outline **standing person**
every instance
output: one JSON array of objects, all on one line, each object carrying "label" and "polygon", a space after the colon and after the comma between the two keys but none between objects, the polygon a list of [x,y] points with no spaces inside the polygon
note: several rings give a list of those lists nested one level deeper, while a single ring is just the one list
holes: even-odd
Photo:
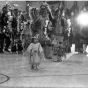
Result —
[{"label": "standing person", "polygon": [[12,26],[12,38],[14,42],[15,36],[16,38],[17,28],[17,20],[15,15],[13,15]]},{"label": "standing person", "polygon": [[[81,31],[81,38],[83,45],[83,53],[87,54],[86,49],[87,49],[88,41],[88,27],[87,26],[83,27],[85,26],[82,26]],[[82,7],[81,11],[86,13],[87,11],[88,13],[88,1],[86,1],[84,6]]]},{"label": "standing person", "polygon": [[73,38],[72,28],[69,29],[68,42],[69,42],[68,53],[71,53],[72,42]]},{"label": "standing person", "polygon": [[3,40],[4,42],[4,37],[1,26],[1,23],[2,19],[1,21],[2,15],[0,12],[0,53],[3,53],[3,42],[4,44]]},{"label": "standing person", "polygon": [[6,46],[5,47],[5,51],[9,52],[9,50],[8,50],[11,43],[11,39],[10,41],[11,37],[12,27],[11,23],[12,25],[12,20],[13,18],[11,14],[11,12],[10,10],[7,14],[8,19],[7,23],[9,24],[7,25],[5,31],[6,29],[5,34],[5,40]]},{"label": "standing person", "polygon": [[81,10],[84,11],[88,11],[88,1],[85,1],[85,3]]},{"label": "standing person", "polygon": [[73,35],[73,41],[75,44],[75,51],[78,52],[79,52],[79,47],[78,46],[80,45],[78,45],[80,41],[78,33],[79,26],[78,25],[76,19],[79,12],[79,8],[78,3],[77,1],[74,1],[73,5],[70,10],[71,14],[71,23]]},{"label": "standing person", "polygon": [[43,52],[43,47],[42,49],[40,42],[39,44],[38,40],[37,36],[36,36],[32,38],[32,42],[33,41],[29,46],[27,50],[29,54],[30,63],[31,65],[31,69],[38,69],[38,67],[40,63],[41,56]]},{"label": "standing person", "polygon": [[66,15],[67,23],[67,27],[68,31],[67,29],[68,42],[68,50],[67,50],[69,54],[71,52],[72,42],[73,44],[72,40],[73,42],[73,35],[71,26],[71,22],[70,18],[71,14],[70,13],[70,9],[66,8]]},{"label": "standing person", "polygon": [[[10,39],[8,35],[9,35],[7,32],[7,27],[8,25],[7,20],[8,22],[8,18],[7,11],[8,13],[6,5],[4,8],[3,6],[1,17],[1,31],[2,35],[1,39],[2,37],[1,42],[1,52],[3,52],[4,44],[4,40],[6,40],[6,44],[5,51],[9,52],[8,48],[10,44],[10,40],[9,42]],[[6,30],[5,31],[5,32],[2,31]],[[5,28],[6,28],[6,29],[5,30]]]},{"label": "standing person", "polygon": [[5,49],[3,49],[7,52],[11,52],[9,51],[9,47],[11,43],[10,38],[11,36],[9,31],[5,32],[5,44],[6,42]]}]

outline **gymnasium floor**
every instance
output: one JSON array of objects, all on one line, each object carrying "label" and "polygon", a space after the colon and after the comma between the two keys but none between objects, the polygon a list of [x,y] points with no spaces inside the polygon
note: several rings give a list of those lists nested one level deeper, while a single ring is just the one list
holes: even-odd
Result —
[{"label": "gymnasium floor", "polygon": [[41,63],[41,64],[38,71],[31,70],[30,67],[28,60],[24,55],[18,54],[20,55],[12,54],[0,54],[0,88],[20,88],[39,87],[54,87],[52,88],[59,87],[67,87],[65,88],[72,87],[81,87],[83,88],[88,87],[88,56],[83,54],[72,53],[67,55],[67,59],[62,62],[52,62],[52,60],[51,59],[47,59]]}]

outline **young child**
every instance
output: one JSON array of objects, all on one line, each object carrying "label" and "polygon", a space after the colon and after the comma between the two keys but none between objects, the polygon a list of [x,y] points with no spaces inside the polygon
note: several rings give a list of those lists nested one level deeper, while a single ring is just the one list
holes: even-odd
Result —
[{"label": "young child", "polygon": [[61,36],[54,35],[54,39],[52,41],[52,54],[51,52],[52,56],[52,60],[58,62],[56,61],[60,61],[61,62],[63,57],[66,57],[65,50],[64,50],[63,37]]},{"label": "young child", "polygon": [[36,36],[32,38],[32,42],[33,41],[29,46],[27,50],[29,54],[30,63],[31,65],[31,69],[38,69],[38,65],[39,67],[41,56],[42,58],[43,48],[42,49],[41,45],[38,41],[38,37]]}]

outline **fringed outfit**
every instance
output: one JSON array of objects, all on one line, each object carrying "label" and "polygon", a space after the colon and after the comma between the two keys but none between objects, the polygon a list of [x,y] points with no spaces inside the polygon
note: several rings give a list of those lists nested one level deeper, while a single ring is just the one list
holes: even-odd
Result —
[{"label": "fringed outfit", "polygon": [[27,50],[29,53],[29,60],[32,67],[33,65],[38,66],[40,64],[41,58],[41,53],[43,52],[43,48],[42,48],[40,43],[34,44],[36,43],[31,43],[28,48]]}]

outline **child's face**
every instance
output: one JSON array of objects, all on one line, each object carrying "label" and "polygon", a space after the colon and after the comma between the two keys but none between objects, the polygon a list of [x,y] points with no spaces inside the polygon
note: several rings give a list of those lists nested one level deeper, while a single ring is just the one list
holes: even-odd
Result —
[{"label": "child's face", "polygon": [[34,41],[34,43],[38,43],[38,39],[35,38]]}]

